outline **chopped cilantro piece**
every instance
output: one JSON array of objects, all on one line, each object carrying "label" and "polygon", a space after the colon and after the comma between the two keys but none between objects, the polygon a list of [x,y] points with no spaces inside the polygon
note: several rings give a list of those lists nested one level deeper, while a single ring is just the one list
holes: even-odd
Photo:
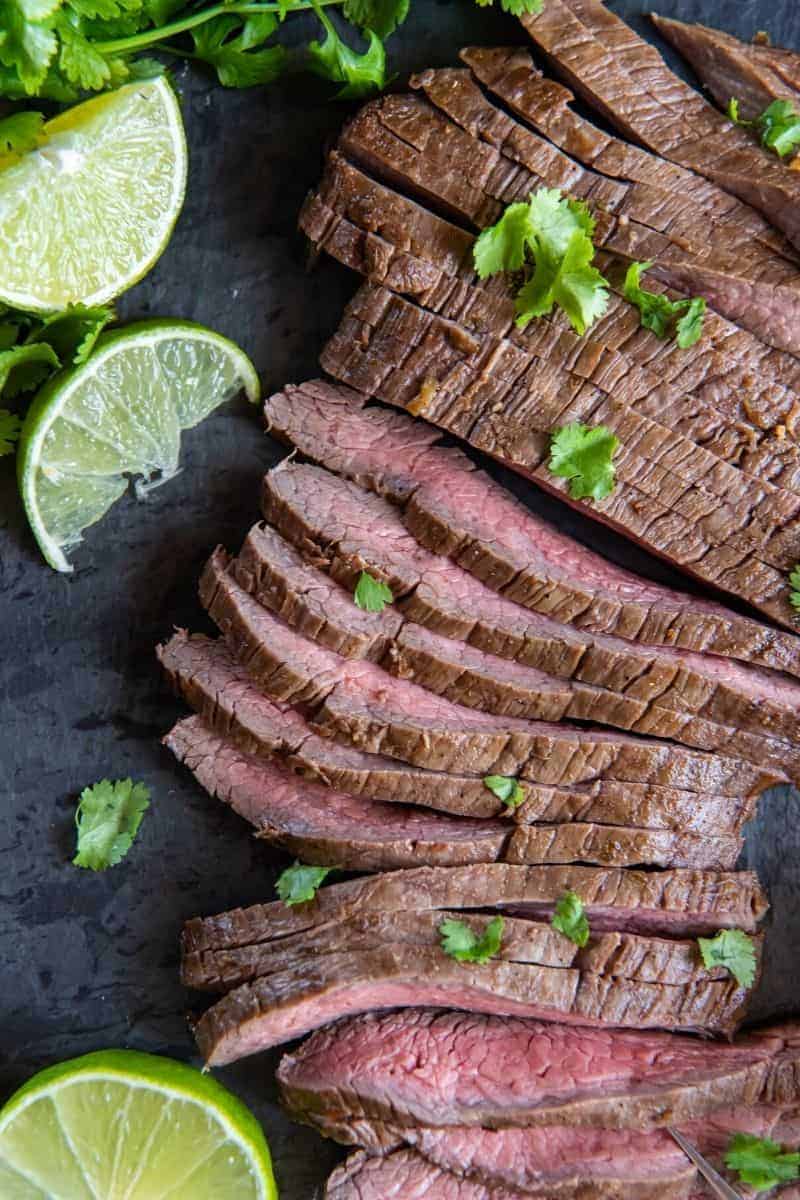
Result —
[{"label": "chopped cilantro piece", "polygon": [[363,610],[376,613],[382,612],[385,606],[392,603],[394,598],[390,588],[386,583],[376,579],[366,571],[361,571],[354,593],[354,603]]},{"label": "chopped cilantro piece", "polygon": [[319,887],[334,868],[330,867],[308,866],[296,861],[292,866],[284,870],[276,882],[276,890],[280,898],[289,906],[313,900]]},{"label": "chopped cilantro piece", "polygon": [[318,4],[314,3],[315,12],[326,32],[325,42],[312,41],[308,47],[310,69],[324,78],[343,84],[336,96],[343,99],[361,98],[373,92],[382,90],[386,84],[386,54],[382,41],[372,29],[364,31],[369,44],[367,50],[361,54],[351,49],[342,39],[327,14]]},{"label": "chopped cilantro piece", "polygon": [[756,128],[763,145],[782,157],[792,154],[800,148],[800,116],[789,99],[775,99],[754,121],[742,120],[739,115],[739,100],[731,97],[727,109],[727,116],[739,126]]},{"label": "chopped cilantro piece", "polygon": [[726,1150],[724,1160],[727,1168],[737,1173],[740,1181],[759,1191],[766,1190],[780,1183],[800,1179],[800,1152],[784,1152],[781,1146],[769,1139],[762,1139],[750,1134],[739,1133],[734,1135]]},{"label": "chopped cilantro piece", "polygon": [[481,936],[477,936],[465,922],[449,919],[442,922],[439,927],[442,948],[447,955],[461,962],[482,964],[498,954],[501,946],[504,921],[501,916],[497,916],[488,923]]},{"label": "chopped cilantro piece", "polygon": [[698,297],[673,301],[663,293],[655,293],[642,288],[640,282],[641,274],[652,266],[652,262],[632,262],[627,269],[624,285],[624,298],[634,304],[640,311],[642,325],[663,339],[670,337],[674,331],[679,347],[685,349],[695,344],[702,337],[704,316],[707,306],[705,299]]},{"label": "chopped cilantro piece", "polygon": [[740,986],[748,988],[754,984],[756,969],[756,956],[753,940],[740,929],[723,929],[712,939],[698,938],[698,943],[703,963],[708,969],[719,966],[726,968]]},{"label": "chopped cilantro piece", "polygon": [[523,788],[516,778],[499,775],[489,775],[483,778],[484,785],[503,803],[511,810],[518,808],[525,801],[525,793]]},{"label": "chopped cilantro piece", "polygon": [[604,425],[591,427],[575,422],[555,430],[551,440],[549,469],[554,475],[570,480],[569,493],[573,499],[591,498],[599,501],[612,493],[615,485],[615,471],[613,457],[620,444],[618,438]]},{"label": "chopped cilantro piece", "polygon": [[21,421],[17,415],[6,410],[0,408],[0,457],[13,453],[14,444],[18,439],[21,428]]},{"label": "chopped cilantro piece", "polygon": [[585,914],[583,902],[575,892],[567,891],[557,901],[551,923],[552,927],[563,934],[577,946],[583,947],[587,944],[590,932],[588,920]]},{"label": "chopped cilantro piece", "polygon": [[113,782],[105,779],[83,791],[76,811],[77,841],[77,852],[73,860],[74,865],[96,871],[104,870],[119,863],[129,851],[149,804],[150,792],[143,784],[134,782],[130,778]]},{"label": "chopped cilantro piece", "polygon": [[789,575],[789,581],[791,589],[789,599],[790,603],[795,609],[800,610],[800,562],[793,569]]},{"label": "chopped cilantro piece", "polygon": [[279,24],[276,15],[269,12],[244,16],[224,14],[192,31],[195,48],[194,57],[214,67],[220,82],[224,87],[241,88],[272,82],[280,76],[286,64],[286,50],[277,44],[266,48],[263,44],[276,30]]}]

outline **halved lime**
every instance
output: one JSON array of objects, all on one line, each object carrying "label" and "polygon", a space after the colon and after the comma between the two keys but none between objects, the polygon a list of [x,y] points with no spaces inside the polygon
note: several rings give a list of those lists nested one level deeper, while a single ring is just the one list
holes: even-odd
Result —
[{"label": "halved lime", "polygon": [[175,94],[164,76],[126,85],[75,106],[45,124],[43,144],[0,171],[0,301],[14,307],[35,311],[60,310],[72,303],[100,304],[120,294],[143,276],[163,252],[181,208],[186,188],[187,154],[181,114]]},{"label": "halved lime", "polygon": [[23,1086],[0,1112],[0,1195],[5,1200],[196,1200],[274,1200],[277,1196],[268,1145],[258,1123],[246,1107],[214,1079],[171,1059],[130,1051],[109,1051],[90,1054],[44,1070]]},{"label": "halved lime", "polygon": [[102,336],[89,360],[54,377],[40,392],[25,419],[18,451],[19,486],[32,529],[49,564],[59,571],[71,571],[64,551],[81,541],[84,529],[101,518],[128,487],[130,474],[145,477],[137,486],[140,495],[174,475],[178,468],[181,431],[195,426],[214,409],[243,389],[251,402],[257,402],[261,390],[251,361],[232,341],[191,322],[154,320],[136,323]]}]

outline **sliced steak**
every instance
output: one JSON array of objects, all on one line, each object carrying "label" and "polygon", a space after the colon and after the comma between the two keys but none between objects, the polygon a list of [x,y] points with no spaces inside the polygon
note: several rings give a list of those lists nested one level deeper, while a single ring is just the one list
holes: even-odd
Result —
[{"label": "sliced steak", "polygon": [[593,932],[609,931],[686,938],[722,928],[736,927],[752,933],[768,907],[755,875],[749,872],[718,873],[683,870],[647,872],[578,866],[538,867],[492,864],[457,868],[425,868],[351,880],[321,888],[312,901],[292,909],[277,901],[187,922],[183,935],[184,952],[247,946],[373,912],[423,912],[443,909],[494,910],[548,920],[564,891],[574,891],[582,898]]},{"label": "sliced steak", "polygon": [[670,71],[657,51],[598,0],[555,0],[539,16],[522,16],[522,23],[534,41],[572,86],[628,136],[658,154],[704,176],[762,212],[796,246],[800,245],[800,179],[754,142],[746,131],[737,127],[694,90]]},{"label": "sliced steak", "polygon": [[[251,756],[211,731],[199,717],[193,717],[178,723],[163,741],[209,793],[226,804],[257,829],[259,837],[293,853],[309,864],[336,865],[347,870],[377,871],[426,864],[453,865],[495,861],[503,857],[509,834],[508,824],[497,820],[469,820],[396,805],[382,804],[303,779],[276,761]],[[676,854],[696,858],[701,854],[702,839],[658,831],[653,853],[667,853],[666,839],[674,840]],[[516,841],[513,851],[513,862],[526,861],[524,855],[539,852],[555,856],[560,846],[554,838],[551,845]],[[610,857],[623,851],[612,827],[588,826],[589,830],[607,829],[605,853]],[[645,852],[641,831],[623,831],[628,834],[629,853]],[[716,839],[721,849],[725,839]],[[561,843],[562,854],[569,848]],[[714,846],[707,857],[714,857]]]},{"label": "sliced steak", "polygon": [[[330,923],[287,937],[245,946],[185,953],[181,965],[183,983],[203,991],[226,992],[242,983],[298,965],[307,960],[333,953],[378,949],[389,944],[435,947],[441,943],[440,926],[445,919],[459,919],[479,935],[485,929],[488,917],[458,911],[436,910],[421,912],[385,912],[369,913]],[[706,969],[701,962],[696,942],[648,937],[613,932],[593,935],[583,950],[550,926],[525,919],[505,917],[498,960],[556,967],[572,967],[598,975],[670,985],[726,979],[727,971],[723,968]],[[756,942],[760,956],[761,937]]]},{"label": "sliced steak", "polygon": [[441,1170],[412,1150],[404,1149],[386,1156],[372,1157],[363,1153],[354,1154],[331,1174],[327,1184],[323,1200],[525,1200],[521,1194],[490,1189],[485,1185]]},{"label": "sliced steak", "polygon": [[698,24],[689,24],[652,14],[652,19],[658,31],[689,63],[701,82],[724,111],[733,97],[738,100],[742,119],[754,120],[775,99],[787,99],[795,103],[800,99],[800,56],[784,51],[747,44],[724,32]]},{"label": "sliced steak", "polygon": [[[503,854],[505,860],[512,863],[593,863],[611,866],[628,866],[653,865],[665,867],[695,867],[716,870],[733,869],[742,849],[743,839],[731,836],[695,836],[663,830],[649,830],[576,822],[566,825],[532,825],[519,828],[513,833]],[[421,848],[419,859],[425,858],[425,850]]]},{"label": "sliced steak", "polygon": [[229,992],[200,1017],[194,1030],[199,1049],[209,1067],[223,1065],[295,1038],[341,1017],[383,1009],[414,1006],[458,1008],[468,1011],[566,1021],[580,1025],[670,1029],[731,1035],[743,1014],[747,992],[730,979],[670,985],[632,981],[561,968],[493,960],[480,965],[456,962],[440,950],[389,944],[377,950],[339,952],[305,960],[302,965],[256,979]]},{"label": "sliced steak", "polygon": [[[632,642],[691,649],[800,674],[800,639],[737,614],[714,602],[667,589],[620,568],[566,536],[516,502],[463,455],[434,446],[439,433],[398,413],[364,407],[367,398],[348,389],[316,381],[272,395],[264,407],[269,428],[306,456],[398,502],[418,494],[415,509],[426,509],[424,498],[434,484],[437,509],[441,511],[445,489],[469,483],[484,488],[477,509],[448,511],[436,523],[436,541],[447,548],[485,582],[529,607],[591,631],[615,634]],[[434,521],[433,512],[416,522],[420,536]],[[514,524],[509,528],[504,521],[513,512]],[[405,451],[410,438],[414,450]]]},{"label": "sliced steak", "polygon": [[[351,301],[341,325],[324,350],[320,362],[336,379],[427,419],[504,462],[527,477],[714,587],[734,593],[790,628],[794,619],[788,600],[785,572],[796,547],[798,497],[753,482],[708,452],[575,378],[568,378],[551,363],[525,354],[507,339],[477,336],[382,289],[365,284]],[[568,485],[551,474],[546,466],[552,429],[561,423],[585,419],[611,427],[622,442],[616,459],[617,483],[613,494],[589,508],[569,498]]]},{"label": "sliced steak", "polygon": [[[457,227],[370,178],[333,152],[317,194],[309,198],[300,216],[300,225],[316,245],[361,274],[396,291],[418,297],[421,305],[478,331],[502,334],[528,350],[559,354],[570,370],[630,405],[705,446],[717,456],[747,472],[794,491],[800,490],[800,453],[788,431],[795,427],[800,389],[800,360],[769,348],[751,334],[709,311],[705,318],[702,344],[686,352],[672,339],[658,339],[641,326],[639,314],[621,295],[619,263],[600,252],[596,261],[613,285],[606,313],[581,338],[558,312],[518,329],[512,296],[503,276],[477,281],[471,261],[472,238]],[[771,283],[771,327],[777,328],[788,309]],[[518,79],[520,71],[491,63],[504,79]],[[728,289],[751,312],[752,296]],[[528,55],[521,53],[527,73],[539,84]],[[484,50],[465,53],[507,57],[509,52]],[[581,145],[592,140],[579,129],[576,139]],[[651,280],[648,286],[657,291],[663,286]]]},{"label": "sliced steak", "polygon": [[270,697],[278,701],[316,705],[312,726],[325,736],[337,737],[369,753],[378,753],[429,769],[481,775],[498,774],[515,775],[535,783],[560,786],[606,779],[713,792],[723,790],[741,771],[739,760],[709,755],[634,736],[483,714],[438,697],[409,682],[395,678],[370,662],[347,660],[299,636],[238,586],[227,570],[227,559],[220,549],[211,558],[201,581],[201,599],[225,636],[231,650]]},{"label": "sliced steak", "polygon": [[[730,795],[707,795],[677,789],[600,781],[566,790],[526,784],[524,802],[511,814],[477,776],[439,773],[363,752],[315,734],[297,709],[273,703],[256,688],[249,673],[234,659],[224,642],[179,632],[157,652],[170,684],[222,738],[229,739],[249,754],[279,758],[295,772],[339,790],[379,802],[408,803],[468,817],[482,818],[512,815],[517,823],[579,821],[718,836],[738,833],[754,812],[754,800]],[[752,780],[740,780],[741,789],[752,786]]]},{"label": "sliced steak", "polygon": [[681,1126],[732,1106],[741,1109],[759,1103],[798,1104],[797,1080],[782,1090],[780,1102],[771,1095],[778,1062],[787,1057],[798,1063],[797,1045],[778,1028],[760,1037],[742,1038],[732,1045],[712,1044],[672,1034],[582,1029],[567,1025],[408,1009],[401,1013],[373,1014],[319,1031],[281,1061],[277,1075],[283,1101],[293,1116],[322,1128],[345,1142],[369,1144],[371,1122],[405,1129],[420,1126],[505,1128],[517,1126],[589,1126],[620,1130],[646,1130],[673,1123]]}]

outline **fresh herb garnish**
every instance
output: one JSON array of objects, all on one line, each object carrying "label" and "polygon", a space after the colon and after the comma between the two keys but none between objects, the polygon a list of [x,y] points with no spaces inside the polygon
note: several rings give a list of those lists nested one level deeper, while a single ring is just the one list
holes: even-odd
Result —
[{"label": "fresh herb garnish", "polygon": [[699,342],[703,331],[703,321],[707,306],[706,300],[700,297],[671,301],[665,294],[652,292],[642,288],[640,284],[641,274],[652,266],[652,262],[632,262],[627,269],[624,285],[624,298],[639,308],[642,325],[664,340],[674,334],[680,348],[686,349]]},{"label": "fresh herb garnish", "polygon": [[759,1191],[766,1190],[780,1183],[800,1179],[800,1152],[784,1152],[781,1146],[769,1139],[762,1139],[750,1134],[739,1133],[733,1137],[725,1153],[725,1166],[737,1172],[740,1181]]},{"label": "fresh herb garnish", "polygon": [[276,891],[280,898],[289,906],[313,900],[318,889],[327,877],[336,868],[330,867],[307,866],[297,861],[290,867],[284,870],[276,882]]},{"label": "fresh herb garnish", "polygon": [[755,120],[749,121],[741,119],[739,115],[739,101],[733,97],[729,103],[726,115],[739,126],[755,128],[763,146],[773,150],[781,157],[786,157],[800,148],[800,114],[795,110],[791,101],[786,99],[773,101]]},{"label": "fresh herb garnish", "polygon": [[523,788],[516,778],[499,775],[490,775],[483,778],[484,785],[503,803],[511,810],[518,808],[525,801],[525,793]]},{"label": "fresh herb garnish", "polygon": [[382,612],[385,606],[392,603],[394,598],[391,590],[386,583],[376,579],[366,571],[362,571],[356,585],[354,593],[354,602],[361,609],[369,612],[378,613]]},{"label": "fresh herb garnish", "polygon": [[496,224],[481,233],[474,246],[474,267],[481,279],[503,271],[514,272],[525,269],[528,276],[514,299],[518,327],[523,328],[535,317],[548,315],[556,304],[566,313],[574,329],[581,335],[605,311],[608,301],[608,283],[592,264],[595,250],[592,240],[595,223],[584,201],[563,197],[560,189],[539,189],[527,202],[511,204]]},{"label": "fresh herb garnish", "polygon": [[6,410],[0,408],[0,457],[13,453],[15,443],[18,439],[21,428],[21,421],[17,415]]},{"label": "fresh herb garnish", "polygon": [[[515,16],[530,15],[538,15],[543,11],[544,5],[544,0],[500,0],[500,4],[503,11]],[[492,6],[495,0],[476,0],[477,4],[482,7]]]},{"label": "fresh herb garnish", "polygon": [[326,32],[325,42],[312,41],[308,47],[310,68],[314,73],[343,85],[337,93],[337,97],[343,99],[355,99],[383,89],[386,84],[386,54],[383,42],[371,28],[364,31],[369,43],[368,48],[362,55],[351,49],[341,38],[329,17],[316,3],[315,11]]},{"label": "fresh herb garnish", "polygon": [[567,891],[557,901],[551,923],[552,927],[563,934],[577,946],[584,947],[588,942],[590,930],[583,903],[578,895],[571,891]]},{"label": "fresh herb garnish", "polygon": [[461,962],[482,964],[498,954],[501,946],[504,920],[500,915],[490,921],[479,938],[467,924],[461,921],[449,919],[442,922],[439,927],[442,948],[447,955]]},{"label": "fresh herb garnish", "polygon": [[789,597],[790,604],[796,609],[800,611],[800,564],[797,564],[789,575],[789,582],[791,589]]},{"label": "fresh herb garnish", "polygon": [[77,852],[72,861],[74,865],[96,871],[102,871],[119,863],[129,851],[149,804],[150,792],[143,784],[134,782],[130,778],[113,782],[105,779],[83,790],[76,812],[77,840]]},{"label": "fresh herb garnish", "polygon": [[712,939],[698,938],[698,943],[703,963],[706,968],[722,967],[728,970],[740,986],[748,988],[754,984],[756,969],[756,954],[752,939],[740,929],[723,929]]},{"label": "fresh herb garnish", "polygon": [[556,430],[551,439],[549,469],[554,475],[570,480],[569,493],[572,499],[591,498],[598,501],[611,494],[615,485],[615,471],[613,457],[620,444],[618,438],[604,425],[591,427],[575,422]]},{"label": "fresh herb garnish", "polygon": [[0,395],[11,397],[37,389],[59,367],[85,362],[103,329],[115,316],[111,306],[88,307],[76,305],[62,312],[43,317],[14,310],[0,310]]}]

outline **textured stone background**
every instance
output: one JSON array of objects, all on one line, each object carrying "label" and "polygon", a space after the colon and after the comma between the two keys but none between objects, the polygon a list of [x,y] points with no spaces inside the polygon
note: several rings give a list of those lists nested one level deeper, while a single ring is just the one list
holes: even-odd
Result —
[{"label": "textured stone background", "polygon": [[[158,743],[181,709],[161,688],[152,649],[176,625],[207,628],[195,595],[197,574],[209,550],[220,541],[234,550],[257,513],[258,477],[282,455],[242,400],[185,437],[182,474],[141,505],[126,497],[74,555],[75,574],[58,577],[41,562],[18,502],[10,459],[0,462],[0,1098],[41,1065],[101,1047],[126,1046],[193,1059],[194,1049],[184,1018],[193,1001],[177,982],[178,936],[183,919],[270,897],[280,859],[251,838],[245,825],[206,796]],[[177,72],[191,150],[190,192],[172,244],[153,272],[120,305],[125,316],[172,315],[206,322],[238,340],[252,355],[268,390],[315,374],[318,352],[356,284],[347,272],[327,260],[308,278],[294,220],[304,193],[320,175],[323,152],[348,110],[327,101],[326,87],[305,81],[245,93],[225,91],[192,69]],[[761,818],[749,829],[745,863],[759,870],[773,901],[766,971],[757,999],[758,1016],[790,1011],[795,1004],[800,937],[798,795],[782,788],[764,799]],[[74,804],[81,787],[100,778],[131,775],[148,782],[154,801],[125,865],[95,876],[71,867]],[[390,45],[397,76],[430,65],[455,63],[460,44],[525,41],[514,19],[466,0],[414,0],[412,17]],[[283,1200],[309,1200],[340,1153],[310,1132],[287,1122],[274,1103],[274,1054],[267,1053],[219,1074],[255,1108],[272,1142]],[[659,11],[685,19],[704,19],[747,37],[763,26],[778,43],[800,46],[800,6],[793,0],[755,3],[738,0],[661,0]],[[622,562],[669,580],[668,570],[493,467],[531,506]],[[646,32],[639,1],[611,3]]]}]

